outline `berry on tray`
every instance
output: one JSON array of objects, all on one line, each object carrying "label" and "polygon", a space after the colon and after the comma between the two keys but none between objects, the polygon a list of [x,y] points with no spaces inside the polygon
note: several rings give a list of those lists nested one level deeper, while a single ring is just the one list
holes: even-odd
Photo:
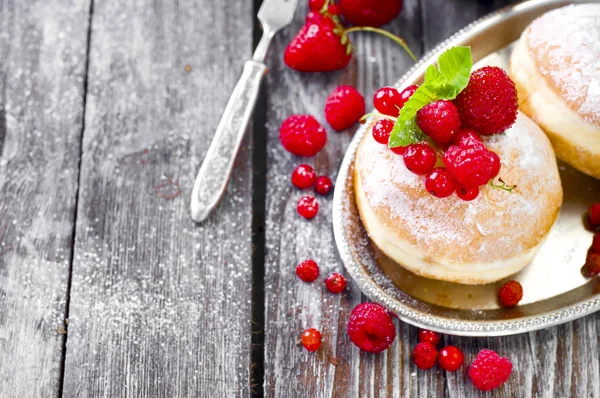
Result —
[{"label": "berry on tray", "polygon": [[414,348],[413,353],[413,360],[417,367],[423,370],[426,370],[431,368],[435,365],[437,358],[438,353],[434,345],[429,342],[421,342]]},{"label": "berry on tray", "polygon": [[378,353],[383,351],[389,347],[395,339],[396,333],[395,327],[391,318],[387,310],[382,306],[375,303],[363,303],[356,306],[352,311],[349,318],[348,327],[348,334],[351,341],[361,350],[373,353]]},{"label": "berry on tray", "polygon": [[453,372],[459,369],[463,364],[464,360],[464,356],[461,350],[454,346],[446,346],[439,351],[438,360],[439,365],[445,370]]},{"label": "berry on tray", "polygon": [[418,335],[418,341],[421,342],[428,342],[434,345],[434,346],[437,345],[440,340],[440,334],[436,332],[424,329],[420,329]]},{"label": "berry on tray", "polygon": [[425,143],[419,143],[415,144],[412,144],[407,147],[404,156],[404,161],[406,166],[411,172],[422,175],[427,173],[432,170],[436,162],[436,153],[432,147]]},{"label": "berry on tray", "polygon": [[460,116],[457,108],[452,102],[445,100],[440,100],[429,104],[420,109],[417,113],[417,125],[424,133],[435,141],[439,146],[450,142],[460,129],[461,123]]},{"label": "berry on tray", "polygon": [[300,189],[305,189],[310,187],[314,185],[316,180],[316,174],[314,170],[310,165],[306,164],[301,164],[293,171],[291,179],[293,185]]},{"label": "berry on tray", "polygon": [[337,131],[341,131],[352,127],[365,113],[365,101],[362,95],[352,86],[345,85],[338,87],[328,96],[325,107],[325,115],[326,119],[333,129]]},{"label": "berry on tray", "polygon": [[285,149],[295,155],[308,157],[316,155],[325,145],[327,141],[327,135],[325,130],[313,116],[309,115],[292,115],[281,124],[279,137],[281,142]]},{"label": "berry on tray", "polygon": [[521,284],[517,281],[511,280],[502,285],[499,291],[499,299],[502,305],[507,308],[515,306],[520,302],[523,296],[523,289]]},{"label": "berry on tray", "polygon": [[500,357],[496,352],[486,349],[482,349],[478,354],[469,369],[468,374],[474,386],[480,390],[485,391],[489,391],[499,387],[507,381],[512,371],[512,363],[506,358]]},{"label": "berry on tray", "polygon": [[391,120],[384,118],[376,121],[374,125],[372,130],[372,134],[375,140],[376,141],[381,144],[387,145],[391,132],[393,128],[394,124]]},{"label": "berry on tray", "polygon": [[314,328],[306,329],[302,334],[301,339],[302,344],[306,350],[313,352],[318,350],[321,345],[322,337],[320,331]]},{"label": "berry on tray", "polygon": [[319,267],[314,260],[306,260],[296,266],[296,275],[302,280],[309,283],[315,281],[318,277],[320,273]]},{"label": "berry on tray", "polygon": [[427,174],[425,182],[425,186],[427,190],[430,194],[439,198],[444,198],[449,196],[453,194],[456,188],[456,181],[449,173],[446,168],[440,167],[436,167]]},{"label": "berry on tray", "polygon": [[297,212],[303,217],[307,219],[312,219],[317,215],[319,208],[318,202],[314,197],[306,195],[301,198],[298,202],[297,207]]},{"label": "berry on tray", "polygon": [[588,219],[590,227],[594,230],[600,228],[600,203],[596,203],[589,207],[588,212]]},{"label": "berry on tray", "polygon": [[331,190],[333,186],[332,182],[330,178],[326,176],[321,176],[317,178],[315,186],[315,190],[318,194],[323,195],[328,195]]},{"label": "berry on tray", "polygon": [[333,293],[339,293],[343,291],[346,285],[346,280],[343,275],[337,273],[333,273],[327,277],[325,281],[326,286],[329,291]]},{"label": "berry on tray", "polygon": [[370,26],[377,27],[386,24],[398,16],[402,9],[403,4],[403,0],[339,0],[339,8],[341,13],[345,20],[355,25],[364,26]]}]

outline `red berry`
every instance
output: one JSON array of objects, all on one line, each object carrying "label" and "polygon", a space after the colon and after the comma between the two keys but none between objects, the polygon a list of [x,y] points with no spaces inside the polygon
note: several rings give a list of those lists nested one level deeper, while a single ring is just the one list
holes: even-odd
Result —
[{"label": "red berry", "polygon": [[488,150],[483,146],[476,146],[468,148],[460,148],[456,146],[452,146],[443,154],[443,160],[449,172],[457,181],[461,185],[468,188],[473,187],[477,187],[486,184],[490,179],[492,163]]},{"label": "red berry", "polygon": [[596,233],[593,238],[593,241],[591,247],[591,251],[600,254],[600,233]]},{"label": "red berry", "polygon": [[302,333],[301,342],[305,349],[312,352],[316,351],[320,348],[322,339],[321,334],[316,328],[311,328],[306,330]]},{"label": "red berry", "polygon": [[455,371],[459,369],[463,364],[464,360],[464,356],[461,350],[454,346],[446,346],[440,350],[438,358],[438,363],[444,370],[449,371]]},{"label": "red berry", "polygon": [[332,15],[340,15],[341,11],[338,5],[334,4],[330,4],[328,8],[328,13]]},{"label": "red berry", "polygon": [[324,147],[327,141],[327,137],[325,129],[319,123],[315,118],[309,115],[294,115],[287,118],[281,125],[279,138],[284,148],[293,154],[299,156],[314,156]]},{"label": "red berry", "polygon": [[320,273],[319,267],[314,260],[306,260],[296,266],[296,273],[299,278],[305,282],[309,283],[315,281],[318,277]]},{"label": "red berry", "polygon": [[586,257],[585,270],[587,276],[594,276],[600,274],[600,253],[589,250]]},{"label": "red berry", "polygon": [[473,187],[466,188],[460,185],[458,185],[456,190],[457,194],[458,197],[465,201],[471,201],[475,199],[479,194],[479,188],[475,186]]},{"label": "red berry", "polygon": [[425,186],[428,192],[432,195],[439,198],[444,198],[449,196],[455,191],[456,187],[456,182],[454,178],[449,173],[446,168],[441,167],[437,167],[430,171],[427,175],[425,182]]},{"label": "red berry", "polygon": [[432,170],[436,162],[436,153],[428,144],[422,143],[418,143],[416,144],[412,144],[407,147],[404,156],[404,161],[407,168],[415,174],[425,174]]},{"label": "red berry", "polygon": [[352,51],[347,51],[351,44],[349,40],[342,44],[342,38],[335,33],[337,26],[331,18],[325,17],[319,14],[313,13],[312,17],[307,19],[306,23],[288,45],[285,50],[284,55],[284,61],[287,66],[298,71],[305,72],[325,72],[343,69],[350,61],[352,57]]},{"label": "red berry", "polygon": [[491,165],[490,175],[490,179],[492,179],[499,175],[501,167],[501,162],[499,157],[495,152],[489,151],[488,150],[488,155],[490,159]]},{"label": "red berry", "polygon": [[297,207],[297,212],[302,216],[307,219],[312,219],[317,215],[319,207],[317,200],[314,197],[306,195],[301,198],[298,202]]},{"label": "red berry", "polygon": [[341,274],[335,273],[333,273],[327,277],[325,281],[326,286],[329,291],[333,293],[339,293],[343,291],[346,285],[346,279]]},{"label": "red berry", "polygon": [[518,281],[512,280],[502,285],[499,291],[499,297],[501,304],[505,307],[511,307],[515,306],[519,303],[523,296],[523,289],[521,284]]},{"label": "red berry", "polygon": [[588,212],[588,217],[589,223],[591,228],[594,229],[600,228],[600,203],[596,203],[589,207]]},{"label": "red berry", "polygon": [[337,131],[341,131],[352,127],[365,113],[365,102],[363,97],[353,86],[338,86],[328,97],[325,106],[325,115],[326,119],[333,129]]},{"label": "red berry", "polygon": [[466,127],[474,129],[484,135],[490,135],[500,133],[509,128],[516,120],[518,107],[517,98],[517,92],[514,83],[506,73],[500,67],[487,66],[472,72],[468,86],[457,96],[454,102],[460,112],[462,124]]},{"label": "red berry", "polygon": [[422,107],[417,113],[417,124],[421,130],[439,144],[445,144],[450,142],[459,130],[461,125],[460,116],[457,108],[452,102],[445,100],[440,100]]},{"label": "red berry", "polygon": [[466,148],[479,145],[476,143],[482,143],[480,136],[473,130],[464,128],[459,130],[457,134],[455,135],[451,141],[451,144],[457,146],[461,148]]},{"label": "red berry", "polygon": [[327,195],[331,190],[333,186],[332,182],[330,178],[326,176],[321,176],[317,178],[315,186],[315,191],[320,194],[323,195]]},{"label": "red berry", "polygon": [[349,318],[348,327],[348,333],[351,341],[361,350],[373,353],[378,353],[383,351],[389,347],[395,339],[396,333],[395,327],[391,318],[386,309],[381,305],[374,303],[363,303],[356,306],[352,311]]},{"label": "red berry", "polygon": [[404,155],[406,151],[407,147],[408,146],[400,146],[396,147],[390,148],[393,153],[400,155]]},{"label": "red berry", "polygon": [[400,92],[402,101],[402,107],[403,107],[405,103],[409,100],[419,87],[418,85],[412,85],[405,88]]},{"label": "red berry", "polygon": [[424,329],[420,329],[418,335],[418,341],[421,342],[428,342],[435,346],[436,345],[437,345],[440,339],[440,337],[439,333],[432,331]]},{"label": "red berry", "polygon": [[345,19],[352,24],[359,26],[372,26],[377,27],[385,24],[396,18],[402,9],[403,4],[402,0],[339,0],[339,4],[340,10]]},{"label": "red berry", "polygon": [[376,91],[373,99],[373,103],[375,107],[380,113],[394,117],[399,116],[400,110],[403,106],[406,101],[403,99],[402,95],[396,88],[392,87],[383,87]]},{"label": "red berry", "polygon": [[413,353],[413,359],[417,367],[423,370],[426,370],[431,368],[435,365],[437,357],[437,351],[434,345],[429,342],[421,342],[414,348]]},{"label": "red berry", "polygon": [[309,0],[308,4],[309,6],[309,10],[315,12],[320,12],[324,5],[326,0]]},{"label": "red berry", "polygon": [[372,131],[373,136],[376,141],[381,144],[387,145],[389,140],[390,135],[393,128],[394,124],[391,120],[383,118],[385,119],[379,119],[374,125]]},{"label": "red berry", "polygon": [[310,187],[314,185],[316,180],[316,174],[314,170],[310,165],[306,164],[300,164],[294,171],[291,178],[292,184],[296,187],[300,189],[305,189]]},{"label": "red berry", "polygon": [[489,391],[501,386],[509,377],[512,371],[512,364],[507,358],[503,358],[493,351],[484,349],[479,352],[469,369],[468,374],[475,387],[484,391]]}]

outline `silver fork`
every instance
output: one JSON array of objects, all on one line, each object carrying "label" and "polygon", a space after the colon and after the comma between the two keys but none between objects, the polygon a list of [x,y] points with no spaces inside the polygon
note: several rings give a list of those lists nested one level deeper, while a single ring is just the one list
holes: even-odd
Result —
[{"label": "silver fork", "polygon": [[196,179],[191,200],[191,217],[198,222],[204,221],[218,204],[224,193],[232,171],[233,165],[258,96],[261,81],[267,69],[264,61],[271,40],[276,33],[292,21],[298,0],[264,0],[258,14],[258,18],[263,28],[263,35],[254,53],[253,58],[245,63],[242,75],[232,93]]}]

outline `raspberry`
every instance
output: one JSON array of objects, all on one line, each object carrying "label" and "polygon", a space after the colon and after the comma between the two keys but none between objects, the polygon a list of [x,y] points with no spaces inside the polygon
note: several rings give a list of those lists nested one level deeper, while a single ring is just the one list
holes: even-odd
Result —
[{"label": "raspberry", "polygon": [[315,118],[309,115],[294,115],[287,118],[281,125],[279,138],[284,148],[293,154],[299,156],[314,156],[324,147],[327,141],[327,137],[325,129],[319,123]]},{"label": "raspberry", "polygon": [[587,254],[585,266],[585,272],[587,276],[594,276],[600,274],[600,253],[594,252],[590,250]]},{"label": "raspberry", "polygon": [[373,99],[373,103],[378,112],[387,115],[394,117],[398,117],[401,109],[406,101],[403,99],[402,95],[396,88],[392,87],[383,87],[376,91]]},{"label": "raspberry", "polygon": [[460,185],[458,185],[456,190],[457,194],[458,197],[465,201],[471,201],[475,199],[479,194],[479,188],[475,186],[475,187],[466,188]]},{"label": "raspberry", "polygon": [[595,230],[596,229],[600,228],[600,203],[596,203],[589,207],[588,212],[588,219],[590,227]]},{"label": "raspberry", "polygon": [[490,135],[500,133],[509,128],[516,120],[518,107],[517,98],[517,93],[514,82],[510,78],[500,67],[487,66],[472,72],[468,86],[457,96],[454,102],[460,112],[462,124],[466,127],[471,128],[484,135]]},{"label": "raspberry", "polygon": [[455,371],[459,369],[463,364],[464,360],[464,356],[461,350],[454,346],[446,346],[440,350],[438,358],[438,363],[444,370],[449,371]]},{"label": "raspberry", "polygon": [[425,186],[428,192],[432,195],[439,198],[444,198],[449,196],[455,191],[456,187],[456,182],[454,178],[449,173],[446,168],[440,167],[436,167],[428,173],[425,182]]},{"label": "raspberry", "polygon": [[317,215],[319,207],[318,203],[314,197],[308,195],[303,197],[298,201],[297,208],[297,212],[302,216],[307,219],[312,219]]},{"label": "raspberry", "polygon": [[488,150],[488,155],[490,159],[491,165],[490,175],[490,179],[492,179],[499,175],[501,167],[501,162],[499,157],[495,152],[489,151]]},{"label": "raspberry", "polygon": [[301,342],[305,349],[312,352],[316,351],[320,348],[322,339],[321,334],[316,328],[311,328],[306,330],[302,333]]},{"label": "raspberry", "polygon": [[414,348],[413,353],[413,359],[417,367],[423,370],[426,370],[431,368],[435,365],[437,357],[437,351],[434,345],[429,342],[421,342]]},{"label": "raspberry", "polygon": [[339,6],[342,14],[347,21],[358,26],[372,26],[377,27],[385,24],[391,21],[402,11],[403,0],[339,0]]},{"label": "raspberry", "polygon": [[460,148],[456,146],[452,146],[443,154],[443,160],[449,172],[457,181],[462,186],[468,188],[480,186],[486,184],[490,179],[492,166],[492,162],[487,150],[483,145],[467,148]]},{"label": "raspberry", "polygon": [[299,278],[305,282],[311,282],[315,281],[318,277],[320,273],[319,267],[314,260],[306,260],[296,266],[296,273]]},{"label": "raspberry", "polygon": [[511,307],[515,306],[519,303],[523,296],[523,289],[521,284],[517,281],[511,280],[502,285],[499,291],[499,297],[501,304],[505,307]]},{"label": "raspberry", "polygon": [[499,387],[506,382],[510,375],[512,370],[512,363],[506,358],[501,358],[496,352],[486,349],[484,349],[479,352],[469,369],[468,374],[475,387],[484,391],[489,391]]},{"label": "raspberry", "polygon": [[381,144],[387,145],[388,143],[391,132],[394,126],[394,124],[391,120],[383,118],[385,119],[379,119],[374,125],[372,131],[373,136],[376,141]]},{"label": "raspberry", "polygon": [[404,156],[404,161],[407,168],[415,174],[425,174],[432,170],[436,162],[436,153],[428,144],[422,143],[418,143],[416,144],[412,144],[407,147]]},{"label": "raspberry", "polygon": [[428,342],[435,346],[436,345],[437,345],[440,339],[440,337],[439,333],[432,331],[424,329],[420,329],[418,335],[418,341],[421,342]]},{"label": "raspberry", "polygon": [[341,275],[337,273],[333,273],[327,277],[325,281],[326,286],[329,291],[333,293],[339,293],[343,291],[346,285],[346,279]]},{"label": "raspberry", "polygon": [[451,144],[457,146],[461,148],[466,148],[479,145],[476,143],[482,143],[480,136],[475,131],[471,129],[467,129],[463,128],[455,135],[451,141]]},{"label": "raspberry", "polygon": [[365,114],[365,102],[363,97],[353,86],[338,86],[328,97],[325,106],[325,116],[327,121],[335,131],[341,131],[350,128]]},{"label": "raspberry", "polygon": [[315,191],[320,194],[323,195],[327,195],[331,190],[333,186],[332,182],[330,178],[326,176],[321,176],[317,178],[315,186]]},{"label": "raspberry", "polygon": [[445,100],[440,100],[424,106],[417,113],[417,124],[422,131],[440,145],[450,142],[459,130],[461,125],[460,116],[457,108],[452,102]]},{"label": "raspberry", "polygon": [[310,187],[314,185],[316,178],[316,174],[314,170],[310,165],[306,164],[300,164],[294,171],[291,178],[292,184],[296,187],[300,189],[305,189]]},{"label": "raspberry", "polygon": [[386,309],[382,306],[375,303],[363,303],[356,306],[352,311],[349,318],[348,327],[348,334],[351,341],[361,350],[373,353],[378,353],[383,351],[389,347],[395,339],[396,333],[395,327],[391,318]]},{"label": "raspberry", "polygon": [[593,241],[591,247],[591,251],[600,254],[600,233],[596,233],[593,238]]}]

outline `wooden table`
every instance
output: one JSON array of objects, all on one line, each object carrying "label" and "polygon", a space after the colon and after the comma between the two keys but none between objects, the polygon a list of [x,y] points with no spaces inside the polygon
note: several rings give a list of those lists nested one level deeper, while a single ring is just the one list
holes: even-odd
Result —
[{"label": "wooden table", "polygon": [[[318,261],[323,273],[344,271],[333,242],[330,199],[321,200],[321,214],[310,223],[297,217],[294,205],[301,194],[289,184],[290,173],[302,160],[314,164],[319,174],[334,176],[354,131],[330,134],[326,149],[313,159],[294,158],[279,145],[278,126],[292,113],[312,113],[324,123],[322,110],[327,93],[338,84],[354,84],[369,98],[376,89],[397,80],[411,64],[405,54],[391,41],[365,33],[352,36],[358,50],[350,66],[337,74],[299,74],[282,64],[282,51],[303,22],[307,4],[302,0],[292,26],[277,36],[267,59],[270,72],[225,198],[215,214],[203,225],[194,224],[189,217],[189,198],[195,176],[230,93],[261,32],[254,16],[261,1],[164,0],[0,0],[0,397],[248,397],[342,397],[466,396],[479,395],[461,372],[419,371],[410,360],[418,329],[397,321],[398,336],[391,348],[379,355],[362,354],[348,339],[345,327],[350,308],[365,299],[352,281],[342,295],[331,295],[321,284],[305,285],[294,276],[295,264],[310,257]],[[511,358],[516,370],[496,396],[600,396],[598,316],[591,316],[566,325],[514,337],[476,339],[444,336],[443,343],[463,347],[468,364],[481,347],[491,348]],[[405,0],[404,11],[387,29],[405,38],[419,56],[466,24],[504,5],[508,1],[442,0]],[[307,327],[318,327],[324,334],[324,348],[312,355],[296,345],[300,332]]]}]

